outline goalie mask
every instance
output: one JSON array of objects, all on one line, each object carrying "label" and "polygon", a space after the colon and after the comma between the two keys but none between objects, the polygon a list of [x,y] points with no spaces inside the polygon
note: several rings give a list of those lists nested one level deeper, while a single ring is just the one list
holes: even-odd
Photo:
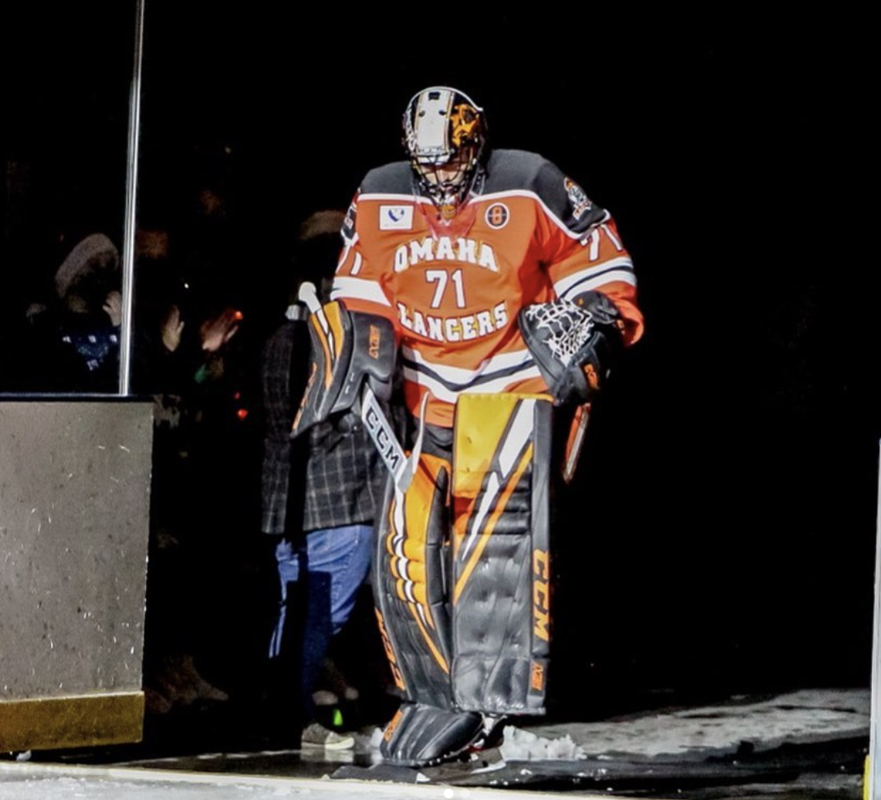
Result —
[{"label": "goalie mask", "polygon": [[479,173],[486,142],[484,111],[462,92],[448,87],[430,87],[419,92],[410,101],[404,114],[404,141],[420,192],[430,198],[438,209],[443,220],[451,220],[472,189]]}]

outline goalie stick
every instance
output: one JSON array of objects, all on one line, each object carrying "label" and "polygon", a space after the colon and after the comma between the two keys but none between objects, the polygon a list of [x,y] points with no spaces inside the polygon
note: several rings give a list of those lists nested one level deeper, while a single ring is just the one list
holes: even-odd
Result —
[{"label": "goalie stick", "polygon": [[565,450],[561,472],[564,482],[569,485],[574,477],[579,459],[583,446],[590,414],[590,403],[584,403],[576,408],[575,413],[571,422]]}]

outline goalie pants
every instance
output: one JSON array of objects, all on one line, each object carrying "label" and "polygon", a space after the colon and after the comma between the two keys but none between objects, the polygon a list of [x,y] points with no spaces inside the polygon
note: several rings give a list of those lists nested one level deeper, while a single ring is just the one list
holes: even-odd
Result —
[{"label": "goalie pants", "polygon": [[454,712],[474,711],[489,715],[544,713],[550,629],[548,533],[548,494],[552,404],[545,396],[509,394],[461,395],[453,431],[441,429],[449,446],[426,445],[406,494],[390,487],[378,529],[374,587],[380,630],[396,684],[410,702]]}]

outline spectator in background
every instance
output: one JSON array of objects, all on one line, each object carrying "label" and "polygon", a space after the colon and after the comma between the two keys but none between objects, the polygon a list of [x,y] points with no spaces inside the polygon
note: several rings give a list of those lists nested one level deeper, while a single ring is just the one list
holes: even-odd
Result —
[{"label": "spectator in background", "polygon": [[[215,562],[216,539],[229,538],[205,509],[215,503],[210,494],[215,482],[213,453],[205,454],[205,440],[219,439],[218,446],[226,447],[225,437],[215,435],[216,425],[203,432],[205,405],[222,404],[230,388],[215,378],[222,375],[228,345],[238,331],[242,315],[233,308],[214,303],[209,307],[200,298],[209,291],[200,284],[196,290],[179,273],[179,265],[172,259],[171,238],[166,227],[139,228],[136,239],[135,358],[132,383],[136,393],[154,398],[153,475],[151,497],[151,526],[145,652],[145,692],[148,712],[154,715],[226,702],[229,694],[215,685],[210,651],[221,610],[217,607],[215,587],[225,579],[205,565]],[[231,492],[219,492],[229,502],[235,501]]]},{"label": "spectator in background", "polygon": [[[271,696],[282,699],[276,724],[287,738],[295,740],[300,732],[300,746],[344,750],[354,746],[353,738],[329,729],[315,720],[314,697],[316,680],[332,636],[339,632],[351,614],[358,591],[368,575],[371,560],[373,519],[380,502],[385,472],[363,427],[342,428],[330,423],[315,427],[310,435],[291,442],[291,425],[307,381],[310,362],[310,342],[307,327],[308,312],[304,305],[293,301],[286,311],[286,319],[265,345],[262,366],[264,441],[262,480],[262,529],[276,560],[280,583],[279,614],[270,642]],[[308,218],[301,227],[295,269],[298,282],[308,280],[327,292],[341,245],[339,232],[344,216],[342,212],[320,211]]]},{"label": "spectator in background", "polygon": [[54,297],[46,303],[32,303],[27,312],[29,331],[21,365],[20,386],[21,391],[104,393],[115,393],[118,387],[119,353],[121,310],[121,282],[118,250],[111,240],[103,233],[92,233],[77,243],[65,258],[54,276]]}]

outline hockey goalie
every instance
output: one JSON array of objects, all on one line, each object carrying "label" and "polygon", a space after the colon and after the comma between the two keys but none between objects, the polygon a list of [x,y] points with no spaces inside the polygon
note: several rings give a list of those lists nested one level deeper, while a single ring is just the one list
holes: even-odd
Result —
[{"label": "hockey goalie", "polygon": [[[387,762],[422,767],[451,759],[485,741],[505,716],[544,714],[551,626],[548,489],[551,476],[551,434],[556,408],[587,407],[600,392],[621,349],[637,341],[643,332],[633,265],[609,213],[591,202],[581,187],[540,155],[516,150],[489,150],[484,110],[460,90],[432,86],[416,94],[405,109],[403,139],[408,159],[369,171],[355,196],[343,227],[343,249],[329,304],[312,313],[314,372],[294,427],[294,436],[331,414],[357,414],[369,428],[390,470],[386,502],[376,532],[374,587],[377,620],[394,679],[405,700],[384,731],[381,751]],[[398,375],[411,424],[400,445],[381,411]]]}]

